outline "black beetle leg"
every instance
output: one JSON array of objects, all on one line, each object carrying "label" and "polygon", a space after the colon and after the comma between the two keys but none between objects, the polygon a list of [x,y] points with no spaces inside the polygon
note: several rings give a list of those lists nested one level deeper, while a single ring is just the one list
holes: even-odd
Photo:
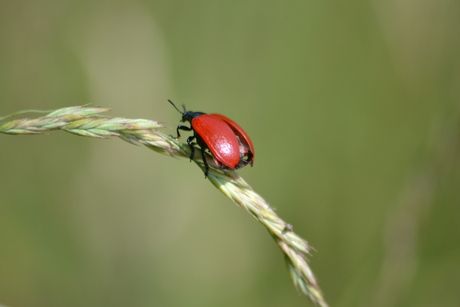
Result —
[{"label": "black beetle leg", "polygon": [[190,127],[184,126],[183,125],[179,125],[178,127],[177,125],[176,133],[177,131],[177,135],[176,139],[180,138],[181,136],[179,132],[179,130],[189,131],[194,130]]},{"label": "black beetle leg", "polygon": [[190,161],[192,161],[194,157],[195,151],[195,147],[194,147],[192,142],[195,138],[194,134],[193,136],[191,136],[187,138],[187,142],[191,150]]},{"label": "black beetle leg", "polygon": [[202,158],[205,168],[205,178],[207,178],[209,170],[209,166],[207,162],[205,152],[205,148],[204,146],[200,146],[201,150]]},{"label": "black beetle leg", "polygon": [[[187,142],[190,147],[191,150],[190,161],[193,160],[194,155],[194,151],[195,149],[192,143],[192,142],[195,138],[195,135],[194,135],[187,138]],[[179,130],[187,131],[191,131],[194,130],[190,127],[185,126],[183,125],[179,125],[176,130],[177,134],[176,140],[177,138],[178,140],[181,136]]]}]

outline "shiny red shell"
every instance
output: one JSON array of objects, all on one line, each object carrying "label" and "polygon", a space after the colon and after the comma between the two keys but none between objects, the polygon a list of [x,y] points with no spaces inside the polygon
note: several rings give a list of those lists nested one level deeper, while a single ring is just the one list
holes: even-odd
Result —
[{"label": "shiny red shell", "polygon": [[230,119],[220,114],[202,114],[191,119],[191,126],[199,138],[198,142],[202,141],[209,149],[215,158],[216,164],[222,168],[237,169],[249,164],[253,165],[254,161],[254,148],[252,142],[247,134],[240,126]]}]

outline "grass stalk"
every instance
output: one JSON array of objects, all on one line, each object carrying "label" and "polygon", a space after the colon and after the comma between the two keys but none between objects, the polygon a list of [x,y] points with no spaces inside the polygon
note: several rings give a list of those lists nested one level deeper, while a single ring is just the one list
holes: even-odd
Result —
[{"label": "grass stalk", "polygon": [[[161,154],[190,159],[190,149],[188,145],[180,142],[173,137],[162,132],[164,126],[156,121],[144,119],[131,119],[116,117],[109,117],[100,115],[110,109],[99,107],[76,106],[59,109],[37,118],[26,118],[13,120],[5,123],[0,123],[0,133],[14,135],[36,135],[55,130],[59,130],[86,137],[101,138],[116,137],[133,144],[141,144]],[[205,155],[210,167],[208,177],[209,181],[225,195],[237,205],[245,209],[257,220],[266,227],[285,256],[293,283],[299,291],[308,297],[317,306],[324,307],[328,306],[308,264],[307,257],[312,249],[307,242],[293,231],[293,227],[281,219],[267,202],[259,195],[234,171],[225,171],[218,168],[211,156]],[[196,150],[194,161],[204,172],[204,168],[200,150]],[[21,114],[25,111],[12,114],[14,115]],[[0,118],[0,120],[4,120],[10,116]]]}]

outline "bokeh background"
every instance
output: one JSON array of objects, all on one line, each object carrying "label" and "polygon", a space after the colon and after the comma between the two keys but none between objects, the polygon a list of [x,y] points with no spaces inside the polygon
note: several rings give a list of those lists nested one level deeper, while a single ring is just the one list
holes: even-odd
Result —
[{"label": "bokeh background", "polygon": [[[102,1],[44,0],[40,1],[0,1],[0,117],[26,108],[47,110],[88,103],[113,108],[112,116],[155,119],[175,128],[181,116],[166,102],[168,98],[193,110],[222,113],[240,123],[251,136],[256,149],[255,167],[239,171],[296,231],[316,248],[310,263],[331,306],[460,306],[460,164],[459,121],[460,99],[460,7],[458,1],[375,0],[371,1],[210,1]],[[43,136],[0,136],[0,304],[12,306],[306,306],[308,300],[296,292],[289,278],[281,253],[261,224],[214,189],[196,166],[183,159],[172,159],[118,140],[96,140],[56,132]]]}]

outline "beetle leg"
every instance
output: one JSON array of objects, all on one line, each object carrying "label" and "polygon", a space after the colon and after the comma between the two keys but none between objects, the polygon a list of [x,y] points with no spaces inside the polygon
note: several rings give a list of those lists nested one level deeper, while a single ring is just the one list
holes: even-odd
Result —
[{"label": "beetle leg", "polygon": [[177,135],[176,139],[180,138],[181,136],[179,132],[179,130],[189,131],[194,130],[190,127],[184,126],[183,125],[179,125],[178,127],[177,125],[176,133],[177,131]]},{"label": "beetle leg", "polygon": [[[187,142],[190,147],[191,150],[190,161],[193,160],[195,149],[192,142],[195,138],[195,135],[194,135],[187,138]],[[181,136],[179,130],[187,131],[191,131],[194,130],[190,127],[179,125],[176,130],[177,134],[176,140],[177,138],[178,140]]]},{"label": "beetle leg", "polygon": [[187,138],[187,142],[191,150],[190,161],[192,161],[194,157],[195,151],[195,147],[194,147],[192,142],[195,138],[195,135],[191,136]]},{"label": "beetle leg", "polygon": [[207,178],[209,171],[209,166],[206,159],[206,154],[205,150],[208,148],[206,144],[203,140],[200,135],[196,134],[193,136],[196,137],[197,143],[197,144],[200,148],[202,157],[201,156],[205,169],[205,178]]},{"label": "beetle leg", "polygon": [[205,148],[204,146],[200,146],[202,157],[203,162],[205,167],[205,179],[208,175],[209,169],[209,166],[206,159],[205,152]]},{"label": "beetle leg", "polygon": [[[209,166],[206,159],[205,152],[206,147],[202,145],[199,138],[196,138],[196,135],[194,135],[187,138],[187,142],[191,149],[191,152],[190,161],[192,161],[194,157],[195,151],[195,149],[194,144],[197,144],[200,148],[202,156],[202,160],[204,164],[205,168],[205,179],[208,175],[209,170]],[[197,139],[198,143],[199,144],[195,143],[192,143],[194,139]]]}]

